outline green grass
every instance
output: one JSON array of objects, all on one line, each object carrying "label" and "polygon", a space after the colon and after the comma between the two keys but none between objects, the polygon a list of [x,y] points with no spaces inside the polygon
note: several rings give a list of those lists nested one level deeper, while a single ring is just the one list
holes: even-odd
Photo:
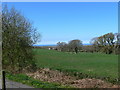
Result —
[{"label": "green grass", "polygon": [[83,52],[76,54],[72,54],[65,52],[60,52],[52,50],[42,49],[34,49],[36,61],[37,66],[41,68],[46,68],[55,69],[66,72],[70,72],[74,73],[75,76],[77,71],[79,73],[78,76],[81,74],[81,75],[85,74],[84,75],[92,77],[101,78],[106,79],[104,78],[112,80],[114,83],[114,79],[115,81],[117,77],[118,79],[118,56],[113,54],[107,55],[109,54],[97,53],[89,53]]},{"label": "green grass", "polygon": [[31,86],[35,88],[70,88],[70,86],[65,86],[55,83],[50,83],[37,80],[27,76],[28,75],[22,74],[13,74],[9,72],[6,72],[6,78],[13,81],[19,82],[23,84],[25,84]]}]

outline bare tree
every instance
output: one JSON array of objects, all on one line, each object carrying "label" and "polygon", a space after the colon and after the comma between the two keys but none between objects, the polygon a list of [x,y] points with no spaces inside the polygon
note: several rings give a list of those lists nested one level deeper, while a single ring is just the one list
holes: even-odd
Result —
[{"label": "bare tree", "polygon": [[80,49],[81,51],[82,46],[82,41],[77,39],[69,41],[68,46],[69,44],[69,51],[76,52],[77,54]]},{"label": "bare tree", "polygon": [[94,47],[94,51],[97,52],[100,50],[100,43],[98,41],[98,37],[94,37],[96,38],[92,38],[90,42],[93,46]]},{"label": "bare tree", "polygon": [[58,51],[68,51],[68,47],[67,43],[63,42],[59,42],[58,41],[57,46]]},{"label": "bare tree", "polygon": [[120,33],[115,33],[114,36],[115,34],[115,38],[116,42],[115,40],[114,50],[115,55],[116,54],[120,54]]},{"label": "bare tree", "polygon": [[115,37],[113,33],[108,33],[99,37],[95,38],[92,39],[91,42],[95,48],[96,51],[101,51],[106,53],[109,54],[113,52],[114,42],[115,44],[114,39],[115,41]]}]

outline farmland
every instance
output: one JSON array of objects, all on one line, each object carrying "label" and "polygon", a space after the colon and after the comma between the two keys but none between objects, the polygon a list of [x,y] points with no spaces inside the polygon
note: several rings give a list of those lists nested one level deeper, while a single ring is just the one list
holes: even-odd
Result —
[{"label": "farmland", "polygon": [[107,55],[109,54],[97,53],[93,53],[81,52],[77,54],[66,52],[59,52],[54,50],[40,49],[33,49],[35,54],[36,61],[37,67],[42,68],[48,68],[56,70],[59,70],[65,72],[73,72],[71,73],[76,72],[86,74],[89,76],[94,77],[104,78],[108,77],[112,79],[112,80],[118,78],[118,56],[113,54]]}]

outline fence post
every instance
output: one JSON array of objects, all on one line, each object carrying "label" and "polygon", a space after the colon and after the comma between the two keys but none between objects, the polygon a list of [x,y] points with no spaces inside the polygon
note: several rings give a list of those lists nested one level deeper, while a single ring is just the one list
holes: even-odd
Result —
[{"label": "fence post", "polygon": [[2,70],[2,90],[6,90],[5,77],[5,72],[6,71]]}]

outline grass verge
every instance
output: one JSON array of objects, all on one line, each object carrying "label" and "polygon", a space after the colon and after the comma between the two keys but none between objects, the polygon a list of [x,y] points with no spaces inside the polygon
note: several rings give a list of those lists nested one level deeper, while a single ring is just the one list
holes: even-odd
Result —
[{"label": "grass verge", "polygon": [[70,88],[70,86],[64,86],[56,83],[52,83],[40,81],[27,76],[28,75],[22,74],[13,74],[9,72],[6,72],[6,78],[13,81],[19,82],[23,84],[25,84],[31,86],[35,88]]}]

